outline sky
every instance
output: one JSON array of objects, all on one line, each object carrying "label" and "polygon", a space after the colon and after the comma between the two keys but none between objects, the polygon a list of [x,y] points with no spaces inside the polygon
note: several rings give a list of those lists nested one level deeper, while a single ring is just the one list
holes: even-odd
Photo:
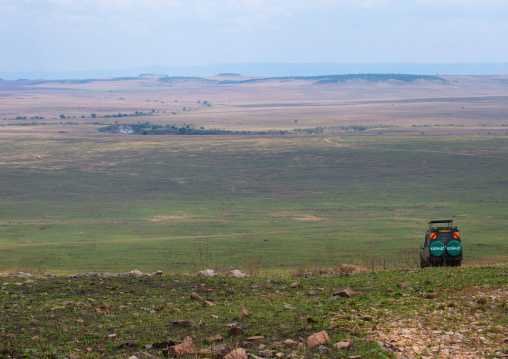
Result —
[{"label": "sky", "polygon": [[0,71],[51,71],[121,69],[155,65],[166,66],[199,66],[217,63],[431,63],[508,62],[508,0],[502,0],[41,0],[0,0]]}]

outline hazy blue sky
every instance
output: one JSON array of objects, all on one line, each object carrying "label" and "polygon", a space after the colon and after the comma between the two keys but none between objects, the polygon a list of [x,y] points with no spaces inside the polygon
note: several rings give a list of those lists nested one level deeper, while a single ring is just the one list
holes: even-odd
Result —
[{"label": "hazy blue sky", "polygon": [[447,62],[508,62],[508,0],[195,0],[0,0],[0,71],[28,71],[114,69],[154,65],[177,66],[202,65],[214,63],[265,62],[289,62],[298,63],[321,62],[345,63],[414,62],[432,63]]}]

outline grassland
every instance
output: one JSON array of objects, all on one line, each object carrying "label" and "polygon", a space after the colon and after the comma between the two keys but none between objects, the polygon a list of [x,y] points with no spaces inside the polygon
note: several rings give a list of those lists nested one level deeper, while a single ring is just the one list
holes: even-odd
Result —
[{"label": "grassland", "polygon": [[[344,358],[354,354],[366,358],[393,358],[397,355],[420,358],[493,358],[508,354],[506,332],[507,310],[508,132],[506,90],[507,76],[458,76],[435,79],[366,81],[362,79],[331,83],[299,78],[250,80],[240,83],[220,83],[228,78],[181,79],[152,75],[135,78],[73,81],[0,81],[0,273],[28,272],[34,275],[1,275],[0,290],[0,358],[126,358],[133,354],[140,358],[156,359],[169,354],[164,350],[190,336],[199,350],[208,347],[205,338],[220,333],[224,343],[260,356],[260,345],[293,358]],[[429,219],[454,219],[461,232],[464,251],[464,267],[417,270],[420,247]],[[323,135],[293,135],[141,136],[99,133],[99,127],[137,122],[236,131],[268,131],[323,127]],[[329,352],[306,348],[305,337],[325,329],[330,337]],[[165,275],[104,277],[97,273],[130,271],[135,268],[145,272],[163,271]],[[185,274],[213,267],[222,276],[211,278]],[[358,293],[351,298],[331,299],[334,292],[347,287]],[[229,335],[227,324],[237,322],[246,332],[238,336]],[[233,267],[253,275],[249,278],[231,278],[226,275]],[[340,269],[363,265],[364,272],[348,275]],[[341,341],[351,343],[348,351],[335,350],[331,344]],[[214,303],[212,307],[190,298],[191,291]],[[178,319],[196,321],[189,328],[171,324]],[[237,314],[246,307],[253,314],[240,320]],[[345,131],[359,125],[367,129],[358,133]]]},{"label": "grassland", "polygon": [[3,270],[29,268],[56,273],[123,271],[137,268],[143,271],[189,271],[207,268],[247,268],[250,262],[258,270],[293,270],[297,268],[333,267],[345,263],[359,263],[369,267],[415,266],[418,262],[418,251],[429,219],[454,218],[462,233],[465,251],[464,263],[507,262],[506,226],[508,137],[500,136],[274,136],[257,137],[235,136],[212,137],[190,136],[103,136],[35,135],[3,135],[0,141],[0,197],[0,247]]},{"label": "grassland", "polygon": [[[361,77],[332,83],[313,78],[242,78],[243,82],[223,82],[229,78],[172,78],[150,75],[135,78],[70,81],[0,81],[0,272],[26,268],[64,274],[91,271],[160,270],[180,272],[213,267],[219,268],[250,267],[254,270],[287,271],[297,268],[336,267],[343,263],[360,263],[368,267],[405,267],[417,265],[419,248],[428,219],[453,218],[462,232],[465,249],[465,263],[507,263],[505,234],[507,217],[507,125],[506,76],[446,76],[399,81],[396,77],[381,76],[382,81],[368,81]],[[320,127],[328,129],[320,136],[137,136],[102,134],[97,131],[106,124],[148,122],[158,125],[193,125],[197,128],[236,130],[285,130]],[[360,135],[342,130],[360,126],[367,128]]]},{"label": "grassland", "polygon": [[[255,355],[263,355],[263,349],[295,358],[347,358],[354,357],[382,359],[399,357],[424,358],[498,358],[508,353],[506,333],[507,319],[507,267],[489,268],[431,268],[419,271],[401,271],[365,272],[347,275],[337,274],[240,278],[191,276],[142,276],[98,277],[94,275],[75,277],[2,277],[0,296],[0,358],[128,358],[134,355],[139,358],[161,358],[169,356],[165,350],[191,336],[197,350],[212,347],[205,339],[217,335],[222,336],[218,343],[244,349]],[[325,345],[329,351],[321,353],[317,347],[309,349],[305,340],[310,334],[326,331],[330,339]],[[345,288],[352,289],[356,294],[349,298],[333,298],[335,292]],[[349,350],[335,349],[332,345],[338,342],[350,343]],[[229,334],[231,325],[242,328],[243,333],[238,335]],[[239,315],[244,308],[251,312],[244,318]],[[176,324],[177,319],[187,321],[185,327]]]}]

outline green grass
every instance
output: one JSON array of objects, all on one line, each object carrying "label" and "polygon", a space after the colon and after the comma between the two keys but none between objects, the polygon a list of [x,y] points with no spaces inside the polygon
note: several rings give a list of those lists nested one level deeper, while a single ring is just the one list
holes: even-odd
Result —
[{"label": "green grass", "polygon": [[[259,356],[259,344],[297,358],[310,358],[319,352],[316,348],[309,351],[304,340],[311,334],[325,330],[330,338],[329,349],[335,342],[346,341],[353,343],[352,351],[333,350],[322,358],[344,358],[351,355],[373,358],[396,357],[379,349],[378,341],[385,342],[401,330],[414,330],[412,338],[426,338],[428,345],[413,341],[419,348],[409,345],[397,353],[415,357],[414,350],[427,351],[427,356],[443,358],[435,353],[439,350],[450,350],[454,347],[473,352],[481,351],[480,357],[495,357],[494,352],[508,350],[502,343],[508,323],[506,302],[508,267],[484,268],[432,268],[415,271],[364,272],[344,276],[335,274],[300,276],[283,276],[243,278],[188,276],[182,275],[99,277],[94,276],[31,278],[1,276],[0,305],[0,358],[62,358],[76,352],[82,358],[126,358],[136,352],[148,351],[161,357],[164,348],[179,343],[187,336],[191,336],[198,349],[208,347],[205,338],[218,334],[234,347],[242,347]],[[352,298],[332,299],[333,292],[349,287],[357,293]],[[246,331],[238,337],[228,335],[226,324],[233,322]],[[173,320],[195,320],[198,326],[185,328],[172,325]],[[442,334],[448,339],[454,336],[445,332],[461,333],[463,340],[455,343],[439,339]],[[204,307],[201,300],[190,299],[193,292],[214,303],[214,307]],[[302,344],[285,348],[281,343],[288,338]],[[244,307],[252,312],[250,316],[238,320],[238,315]],[[248,341],[249,336],[264,336],[256,341]],[[136,344],[126,345],[128,340],[136,340]],[[290,285],[296,281],[301,285],[295,288]],[[394,345],[402,346],[398,341],[391,341]]]},{"label": "green grass", "polygon": [[271,137],[240,137],[92,136],[88,137],[54,136],[11,136],[0,138],[0,270],[9,271],[22,268],[59,273],[70,273],[90,271],[161,270],[179,272],[215,267],[246,267],[245,258],[258,259],[260,270],[285,271],[301,267],[334,267],[344,263],[362,263],[366,266],[408,267],[417,263],[419,247],[429,219],[454,219],[462,234],[465,263],[507,263],[506,227],[508,138],[497,136],[431,136]]}]

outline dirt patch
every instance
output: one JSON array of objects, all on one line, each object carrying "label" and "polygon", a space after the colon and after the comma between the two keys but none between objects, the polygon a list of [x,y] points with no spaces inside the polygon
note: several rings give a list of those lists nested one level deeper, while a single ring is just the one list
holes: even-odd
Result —
[{"label": "dirt patch", "polygon": [[165,221],[184,220],[195,218],[195,216],[187,215],[178,215],[176,216],[159,216],[152,218],[148,219],[148,221],[155,222]]},{"label": "dirt patch", "polygon": [[295,220],[304,221],[324,221],[328,220],[326,218],[322,218],[311,215],[305,215],[307,216],[300,217],[296,217],[294,218]]}]

